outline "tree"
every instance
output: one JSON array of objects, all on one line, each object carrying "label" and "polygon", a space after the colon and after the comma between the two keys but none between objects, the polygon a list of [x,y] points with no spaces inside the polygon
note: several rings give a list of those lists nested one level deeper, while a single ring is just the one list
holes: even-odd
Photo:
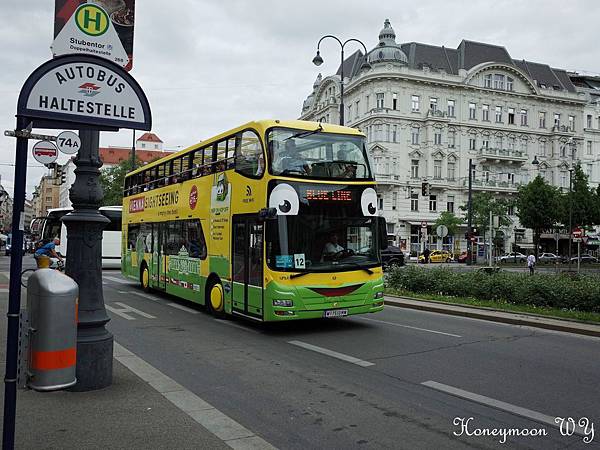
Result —
[{"label": "tree", "polygon": [[[100,177],[100,181],[104,194],[102,202],[102,206],[118,205],[122,205],[123,191],[125,175],[131,170],[131,160],[128,159],[115,166],[107,168],[101,171]],[[142,163],[138,160],[136,163],[137,168]]]},{"label": "tree", "polygon": [[443,211],[440,215],[434,224],[433,228],[436,229],[440,225],[445,225],[448,229],[448,235],[454,235],[457,233],[459,226],[463,224],[464,220],[458,217],[451,212],[447,211]]},{"label": "tree", "polygon": [[[570,174],[571,190],[562,197],[561,213],[559,218],[562,223],[566,225],[570,223],[573,227],[578,226],[590,226],[596,224],[598,216],[597,201],[597,196],[588,184],[588,178],[578,163]],[[570,214],[572,210],[572,221],[569,220]]]},{"label": "tree", "polygon": [[553,228],[560,219],[561,203],[562,201],[559,189],[548,184],[543,178],[538,175],[535,179],[526,185],[519,188],[517,199],[515,205],[517,209],[517,216],[522,226],[533,229],[534,237],[535,255],[537,260],[538,254],[540,236],[543,230]]},{"label": "tree", "polygon": [[[473,213],[472,218],[472,226],[477,229],[480,235],[484,236],[489,226],[489,218],[490,212],[495,216],[499,217],[500,227],[508,226],[511,222],[508,216],[508,208],[512,203],[508,200],[494,197],[490,192],[478,192],[473,194],[472,199],[472,209]],[[465,213],[465,221],[468,221],[468,205],[466,204],[459,208]]]}]

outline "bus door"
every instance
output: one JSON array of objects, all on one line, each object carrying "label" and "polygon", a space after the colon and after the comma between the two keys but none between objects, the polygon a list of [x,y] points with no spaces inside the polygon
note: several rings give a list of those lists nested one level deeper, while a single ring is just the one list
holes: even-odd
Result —
[{"label": "bus door", "polygon": [[159,289],[166,290],[166,265],[164,261],[165,256],[164,249],[164,235],[166,231],[166,223],[155,223],[152,225],[153,245],[152,268],[152,274],[156,276],[156,287]]},{"label": "bus door", "polygon": [[262,318],[263,314],[263,230],[264,226],[256,216],[240,216],[233,216],[232,237],[233,244],[232,267],[233,293],[233,310],[251,316]]}]

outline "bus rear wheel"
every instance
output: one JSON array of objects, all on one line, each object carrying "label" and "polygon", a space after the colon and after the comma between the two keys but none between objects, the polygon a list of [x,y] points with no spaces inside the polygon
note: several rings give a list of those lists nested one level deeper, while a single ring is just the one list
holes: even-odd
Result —
[{"label": "bus rear wheel", "polygon": [[220,281],[215,280],[208,286],[206,303],[209,310],[215,317],[221,318],[225,318],[224,305],[224,292],[223,287]]},{"label": "bus rear wheel", "polygon": [[149,281],[150,277],[148,268],[146,264],[142,264],[142,267],[140,273],[140,281],[142,289],[146,292],[150,290]]}]

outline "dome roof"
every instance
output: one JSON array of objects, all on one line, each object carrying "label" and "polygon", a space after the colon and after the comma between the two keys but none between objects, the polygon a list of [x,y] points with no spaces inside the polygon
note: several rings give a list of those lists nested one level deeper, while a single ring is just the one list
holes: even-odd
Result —
[{"label": "dome roof", "polygon": [[386,19],[383,27],[379,34],[379,42],[378,46],[369,52],[367,56],[367,59],[370,64],[387,61],[395,61],[407,64],[407,58],[399,45],[395,42],[396,35],[390,23],[389,19]]},{"label": "dome roof", "polygon": [[323,74],[319,73],[314,83],[313,84],[313,89],[315,90],[320,86],[322,79],[322,75]]}]

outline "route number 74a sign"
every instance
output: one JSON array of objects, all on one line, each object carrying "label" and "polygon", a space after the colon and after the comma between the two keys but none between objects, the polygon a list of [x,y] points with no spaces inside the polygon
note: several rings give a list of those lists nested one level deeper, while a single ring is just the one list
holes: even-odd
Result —
[{"label": "route number 74a sign", "polygon": [[75,132],[69,131],[64,131],[57,136],[56,140],[56,144],[58,148],[62,153],[67,154],[76,154],[79,150],[81,146],[81,142],[79,136]]}]

